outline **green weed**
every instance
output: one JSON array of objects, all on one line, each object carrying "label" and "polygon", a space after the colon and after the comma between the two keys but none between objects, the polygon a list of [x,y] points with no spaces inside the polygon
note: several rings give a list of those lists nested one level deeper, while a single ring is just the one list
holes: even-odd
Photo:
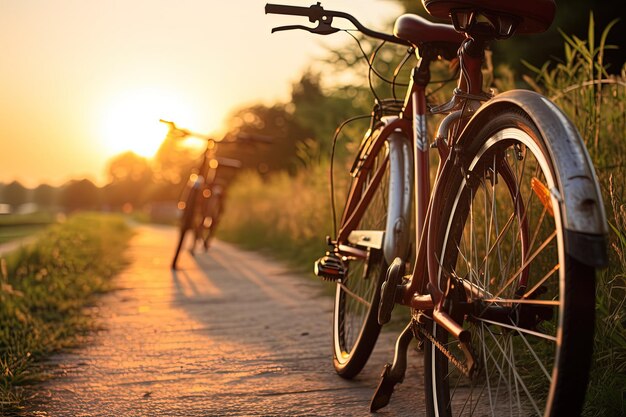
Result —
[{"label": "green weed", "polygon": [[18,407],[23,398],[23,386],[40,378],[35,361],[56,350],[74,344],[90,325],[90,321],[82,314],[84,307],[93,300],[93,295],[111,289],[110,278],[126,264],[123,253],[131,232],[121,217],[94,214],[80,214],[47,229],[36,242],[13,253],[0,261],[0,410],[8,410]]},{"label": "green weed", "polygon": [[564,60],[555,64],[548,62],[540,68],[534,68],[535,78],[525,77],[526,81],[540,92],[551,98],[565,111],[574,122],[582,136],[593,159],[605,198],[605,205],[610,224],[609,249],[611,258],[609,268],[597,273],[596,324],[594,343],[594,356],[584,416],[626,416],[626,309],[624,303],[626,295],[626,211],[623,204],[626,194],[623,181],[612,181],[626,174],[626,66],[621,69],[620,75],[609,75],[604,65],[604,51],[616,47],[606,44],[607,35],[617,21],[611,22],[603,31],[597,44],[594,36],[595,28],[592,14],[589,23],[587,40],[565,35]]},{"label": "green weed", "polygon": [[289,260],[292,265],[301,269],[312,270],[312,261],[323,254],[326,249],[325,236],[332,235],[331,214],[328,204],[329,195],[328,186],[328,163],[310,165],[293,176],[284,173],[264,179],[257,174],[249,172],[240,176],[229,190],[229,196],[217,234],[223,239],[238,243],[248,248],[262,249],[280,258]]}]

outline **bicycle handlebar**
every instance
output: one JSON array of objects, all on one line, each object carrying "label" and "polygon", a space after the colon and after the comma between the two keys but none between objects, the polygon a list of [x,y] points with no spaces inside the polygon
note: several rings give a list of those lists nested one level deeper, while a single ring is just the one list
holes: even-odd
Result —
[{"label": "bicycle handlebar", "polygon": [[319,2],[318,4],[307,7],[295,6],[287,5],[271,4],[267,3],[265,7],[265,13],[268,14],[297,15],[295,16],[308,16],[311,22],[316,22],[312,15],[318,15],[316,8],[323,10]]},{"label": "bicycle handlebar", "polygon": [[182,138],[190,137],[191,136],[206,140],[224,145],[239,143],[254,142],[262,144],[269,144],[273,143],[273,137],[257,134],[242,132],[232,135],[227,135],[220,139],[216,139],[208,135],[201,134],[185,129],[178,127],[174,122],[161,119],[159,121],[169,126],[170,132],[176,132]]},{"label": "bicycle handlebar", "polygon": [[364,26],[353,16],[345,12],[325,10],[318,1],[317,3],[309,7],[305,7],[275,4],[266,4],[265,9],[265,14],[271,14],[292,15],[308,17],[311,23],[319,22],[317,26],[313,28],[300,25],[296,25],[276,27],[272,29],[272,33],[285,30],[300,29],[308,31],[312,33],[327,35],[341,30],[332,26],[333,17],[343,18],[349,21],[362,33],[370,37],[396,44],[407,46],[411,46],[409,42],[398,38],[392,35],[372,30]]}]

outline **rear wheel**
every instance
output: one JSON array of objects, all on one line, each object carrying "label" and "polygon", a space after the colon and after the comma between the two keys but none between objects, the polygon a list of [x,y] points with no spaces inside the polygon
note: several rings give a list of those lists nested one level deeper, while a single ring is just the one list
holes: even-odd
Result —
[{"label": "rear wheel", "polygon": [[192,253],[195,249],[197,244],[201,243],[205,251],[208,249],[208,243],[210,239],[213,228],[214,218],[212,214],[212,207],[216,198],[216,197],[211,194],[210,188],[205,188],[202,192],[200,199],[197,204],[198,206],[193,223],[194,227],[194,240],[192,248]]},{"label": "rear wheel", "polygon": [[204,217],[204,224],[205,232],[202,237],[203,246],[205,251],[207,251],[213,238],[221,216],[223,206],[222,199],[223,198],[221,194],[215,193],[211,197],[207,205],[207,211]]},{"label": "rear wheel", "polygon": [[172,260],[171,268],[176,269],[179,256],[184,243],[185,238],[188,231],[193,228],[194,217],[196,210],[196,203],[198,198],[199,190],[195,186],[190,186],[185,192],[187,195],[184,201],[179,202],[179,207],[182,205],[183,212],[181,217],[179,229],[179,237],[174,256]]},{"label": "rear wheel", "polygon": [[442,292],[451,278],[461,282],[472,308],[466,311],[463,326],[473,334],[470,344],[477,365],[471,379],[453,364],[463,356],[457,341],[433,321],[427,330],[437,342],[427,341],[425,345],[425,382],[429,416],[562,416],[579,415],[585,393],[592,349],[594,317],[594,269],[571,258],[567,253],[568,243],[557,201],[559,193],[552,162],[543,138],[527,115],[516,111],[507,111],[493,116],[462,151],[463,168],[448,177],[437,233],[436,256],[439,264],[438,279]]}]

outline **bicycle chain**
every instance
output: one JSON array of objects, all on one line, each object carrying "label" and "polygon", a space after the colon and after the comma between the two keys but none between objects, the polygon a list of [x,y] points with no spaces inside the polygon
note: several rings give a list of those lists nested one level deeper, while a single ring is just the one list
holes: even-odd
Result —
[{"label": "bicycle chain", "polygon": [[429,332],[420,325],[415,327],[417,327],[420,334],[421,334],[425,337],[446,356],[448,360],[462,372],[466,377],[470,378],[470,374],[469,370],[465,364],[463,363],[451,352],[442,344]]}]

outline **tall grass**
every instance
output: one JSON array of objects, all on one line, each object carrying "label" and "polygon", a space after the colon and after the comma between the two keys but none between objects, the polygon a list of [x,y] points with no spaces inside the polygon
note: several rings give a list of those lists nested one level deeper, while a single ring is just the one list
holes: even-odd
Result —
[{"label": "tall grass", "polygon": [[325,236],[332,235],[331,216],[329,205],[328,164],[323,163],[315,165],[311,165],[292,176],[282,172],[265,180],[256,173],[250,172],[242,174],[229,189],[229,196],[219,228],[218,235],[223,239],[236,242],[247,248],[262,249],[278,257],[289,260],[294,267],[312,270],[312,261],[323,254],[326,249]]},{"label": "tall grass", "polygon": [[[626,262],[626,183],[621,179],[626,178],[626,67],[617,75],[609,75],[603,64],[604,51],[612,47],[606,44],[607,35],[613,23],[605,29],[597,42],[594,37],[595,27],[591,17],[587,41],[564,34],[564,59],[559,62],[550,62],[539,68],[532,68],[536,75],[523,77],[532,87],[557,103],[575,123],[583,137],[592,157],[601,184],[610,225],[610,267],[597,273],[597,317],[593,365],[584,416],[626,416]],[[324,252],[323,239],[331,230],[328,200],[327,163],[302,169],[295,177],[280,175],[265,181],[251,174],[242,178],[233,186],[221,231],[222,237],[251,247],[265,247],[307,267]],[[499,68],[493,83],[500,91],[513,86],[511,71]]]},{"label": "tall grass", "polygon": [[43,233],[36,242],[0,260],[0,412],[17,408],[23,397],[23,385],[38,379],[36,360],[60,348],[73,344],[88,327],[90,322],[82,313],[84,307],[93,300],[93,295],[111,288],[110,277],[125,265],[123,253],[131,232],[121,217],[90,214],[82,214],[70,218],[66,223],[54,225]]},{"label": "tall grass", "polygon": [[610,230],[609,240],[610,264],[608,268],[597,273],[596,322],[593,365],[584,416],[626,416],[626,310],[624,302],[626,295],[626,191],[622,179],[626,174],[626,65],[618,75],[609,75],[603,63],[604,50],[614,47],[606,44],[607,36],[615,21],[604,29],[597,44],[594,37],[595,27],[592,15],[589,24],[588,39],[584,40],[565,35],[565,59],[557,63],[547,63],[540,68],[533,68],[536,78],[524,77],[536,90],[551,98],[569,115],[581,133],[590,152],[602,187]]}]

